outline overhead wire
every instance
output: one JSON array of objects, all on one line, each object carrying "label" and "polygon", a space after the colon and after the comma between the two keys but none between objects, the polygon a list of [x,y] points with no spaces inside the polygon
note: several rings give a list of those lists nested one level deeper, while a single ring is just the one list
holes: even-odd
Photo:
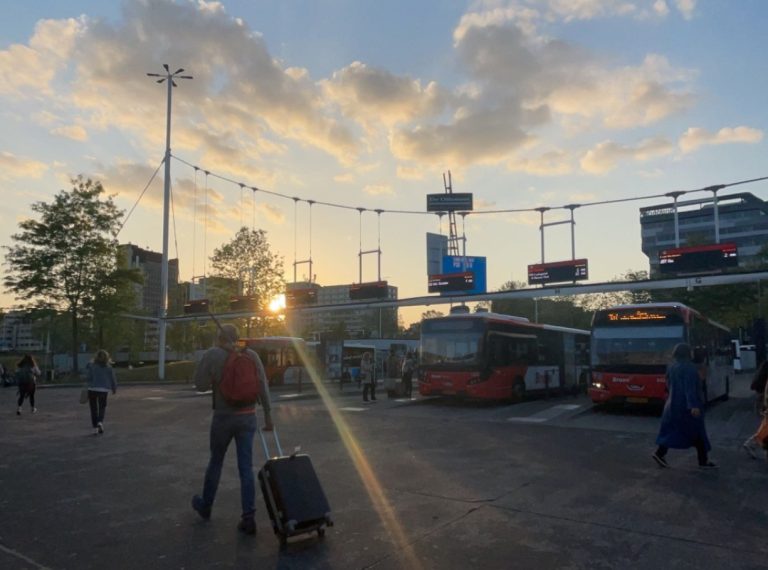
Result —
[{"label": "overhead wire", "polygon": [[[544,208],[548,210],[569,209],[573,204],[554,206],[542,206],[522,208],[511,208],[480,210],[475,210],[463,212],[467,215],[536,212]],[[251,189],[253,193],[258,191],[270,195],[296,201],[310,201],[310,199],[293,196],[255,186],[251,186],[228,177],[206,170],[206,174],[241,187]],[[602,200],[577,204],[581,207],[595,206],[670,197],[671,192],[632,197]],[[717,191],[728,187],[768,180],[768,176],[750,179],[675,192],[679,195],[709,191]],[[418,210],[396,209],[381,209],[381,213],[421,215],[437,215],[440,219],[440,227],[442,232],[442,216],[446,212],[438,212]],[[360,211],[360,207],[326,201],[312,200],[312,203],[335,208]],[[192,168],[198,168],[197,166],[175,155],[170,155],[176,160]]]},{"label": "overhead wire", "polygon": [[115,239],[118,236],[129,219],[145,193],[157,175],[161,167],[165,161],[165,157],[157,167],[137,199],[133,206],[128,213],[122,222],[115,235]]}]

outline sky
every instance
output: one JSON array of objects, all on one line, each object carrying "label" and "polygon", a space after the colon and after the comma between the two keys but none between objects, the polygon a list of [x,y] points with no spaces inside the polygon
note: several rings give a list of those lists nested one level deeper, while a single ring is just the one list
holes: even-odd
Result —
[{"label": "sky", "polygon": [[[392,211],[425,212],[427,194],[444,193],[444,174],[450,171],[453,191],[473,193],[475,211],[457,228],[467,236],[467,255],[487,256],[489,291],[509,281],[527,281],[527,265],[541,261],[538,212],[480,213],[489,210],[529,209],[654,195],[767,176],[766,69],[768,2],[747,0],[736,3],[689,0],[517,0],[457,1],[296,0],[284,1],[93,0],[0,2],[0,157],[0,184],[4,195],[0,246],[6,246],[35,201],[48,201],[79,174],[99,181],[128,215],[118,240],[162,251],[163,168],[152,178],[165,153],[167,90],[145,75],[181,68],[195,79],[179,81],[173,92],[171,148],[173,212],[168,252],[179,259],[181,279],[210,275],[210,255],[243,225],[265,230],[273,250],[283,256],[287,282],[293,281],[293,262],[313,259],[313,276],[321,286],[359,282],[359,252],[382,248],[380,276],[375,255],[363,255],[362,281],[388,280],[405,297],[427,295],[426,234],[449,231],[435,215]],[[656,199],[575,209],[575,256],[589,258],[590,282],[603,281],[649,266],[641,248],[639,208],[660,202]],[[571,258],[570,227],[564,223],[545,229],[545,262]],[[735,187],[768,200],[768,182]],[[545,223],[568,219],[569,211],[557,208],[546,213]],[[297,265],[297,280],[308,278],[308,263]],[[0,306],[12,307],[17,301],[4,292]],[[405,322],[420,316],[413,308]]]}]

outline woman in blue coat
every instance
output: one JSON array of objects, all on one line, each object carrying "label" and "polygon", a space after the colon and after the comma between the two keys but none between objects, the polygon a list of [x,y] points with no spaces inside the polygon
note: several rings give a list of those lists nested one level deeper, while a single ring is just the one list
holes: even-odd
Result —
[{"label": "woman in blue coat", "polygon": [[697,451],[699,467],[705,469],[717,468],[717,465],[708,459],[708,453],[711,447],[706,431],[703,414],[703,404],[700,396],[701,382],[697,369],[691,361],[691,350],[689,345],[682,343],[676,346],[673,352],[674,362],[667,371],[668,397],[663,411],[660,430],[656,441],[658,448],[652,457],[660,467],[670,467],[665,458],[668,449],[687,449],[694,446]]}]

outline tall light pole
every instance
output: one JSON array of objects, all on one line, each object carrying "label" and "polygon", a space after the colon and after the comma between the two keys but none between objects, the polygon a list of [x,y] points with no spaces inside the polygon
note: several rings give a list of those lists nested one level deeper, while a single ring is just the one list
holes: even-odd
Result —
[{"label": "tall light pole", "polygon": [[172,88],[177,86],[174,79],[192,79],[192,76],[180,75],[185,69],[181,68],[171,74],[168,64],[163,64],[165,74],[147,73],[149,77],[158,77],[157,83],[161,84],[167,80],[167,105],[166,138],[164,189],[163,226],[163,243],[161,269],[161,308],[159,318],[158,363],[158,379],[163,380],[165,375],[166,329],[166,323],[168,300],[168,267],[169,263],[168,254],[170,189],[171,169],[170,165],[171,151],[170,141],[171,133],[171,118]]}]

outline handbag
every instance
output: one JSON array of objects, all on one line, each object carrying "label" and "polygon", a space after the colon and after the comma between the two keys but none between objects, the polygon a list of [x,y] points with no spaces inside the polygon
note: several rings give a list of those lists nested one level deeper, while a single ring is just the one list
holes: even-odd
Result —
[{"label": "handbag", "polygon": [[85,387],[81,389],[79,400],[80,404],[84,404],[88,402],[88,388]]}]

